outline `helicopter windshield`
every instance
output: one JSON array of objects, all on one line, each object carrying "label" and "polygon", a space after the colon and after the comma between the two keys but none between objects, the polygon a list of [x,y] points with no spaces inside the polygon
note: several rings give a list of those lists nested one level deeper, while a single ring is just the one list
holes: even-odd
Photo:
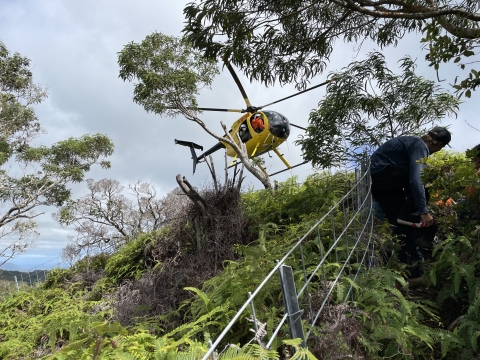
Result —
[{"label": "helicopter windshield", "polygon": [[287,139],[290,133],[290,124],[287,118],[281,114],[277,112],[273,111],[262,111],[267,116],[270,128],[269,129],[271,133],[275,136],[283,139]]}]

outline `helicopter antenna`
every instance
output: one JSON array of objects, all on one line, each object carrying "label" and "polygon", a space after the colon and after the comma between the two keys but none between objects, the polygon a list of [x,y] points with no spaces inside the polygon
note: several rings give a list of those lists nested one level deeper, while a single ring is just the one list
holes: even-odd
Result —
[{"label": "helicopter antenna", "polygon": [[238,77],[229,61],[226,59],[224,59],[224,62],[227,68],[231,74],[241,93],[243,97],[247,107],[247,109],[252,106],[245,91]]},{"label": "helicopter antenna", "polygon": [[334,78],[309,88],[294,94],[278,100],[262,106],[258,108],[260,109],[280,102],[286,100],[304,93],[317,88],[325,85],[333,81],[335,81],[338,79]]}]

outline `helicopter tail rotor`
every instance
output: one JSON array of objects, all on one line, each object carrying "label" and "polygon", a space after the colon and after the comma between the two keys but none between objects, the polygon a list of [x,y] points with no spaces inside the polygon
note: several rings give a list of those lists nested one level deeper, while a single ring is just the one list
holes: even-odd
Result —
[{"label": "helicopter tail rotor", "polygon": [[196,154],[195,149],[199,149],[199,150],[203,151],[203,147],[202,146],[192,142],[189,142],[175,139],[175,144],[179,144],[180,145],[189,147],[191,151],[193,163],[193,174],[195,173],[196,167],[197,162],[198,164],[198,159]]}]

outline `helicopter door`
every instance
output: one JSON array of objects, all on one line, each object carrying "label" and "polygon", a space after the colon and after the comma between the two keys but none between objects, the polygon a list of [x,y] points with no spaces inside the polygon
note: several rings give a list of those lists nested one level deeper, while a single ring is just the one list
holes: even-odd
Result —
[{"label": "helicopter door", "polygon": [[252,138],[247,124],[247,120],[246,120],[240,125],[239,130],[239,135],[242,142],[245,143]]},{"label": "helicopter door", "polygon": [[253,115],[249,118],[252,129],[257,133],[261,133],[265,128],[265,122],[263,118],[263,115],[259,113],[257,113]]}]

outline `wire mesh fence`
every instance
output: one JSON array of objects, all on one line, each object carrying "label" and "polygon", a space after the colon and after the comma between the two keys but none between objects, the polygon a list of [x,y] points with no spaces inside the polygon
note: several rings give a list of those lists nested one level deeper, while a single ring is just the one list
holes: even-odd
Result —
[{"label": "wire mesh fence", "polygon": [[[244,295],[248,298],[220,334],[211,344],[210,348],[202,359],[215,358],[216,350],[227,334],[237,322],[250,318],[256,334],[265,327],[267,320],[262,312],[262,301],[266,286],[275,286],[283,292],[285,311],[282,317],[274,319],[265,336],[266,349],[279,347],[282,337],[300,338],[305,342],[316,338],[315,328],[321,320],[321,316],[333,299],[342,302],[354,302],[355,292],[353,284],[361,273],[366,271],[375,265],[374,244],[372,240],[373,216],[370,184],[369,163],[363,160],[355,169],[346,169],[342,176],[331,176],[330,180],[335,184],[336,188],[343,188],[342,195],[324,214],[290,249],[277,263],[254,291]],[[7,283],[2,294],[5,297],[8,292],[26,290],[47,279],[49,271],[67,265],[61,258],[55,258],[36,267],[20,273],[14,282]],[[301,201],[312,201],[308,199]]]},{"label": "wire mesh fence", "polygon": [[274,327],[264,334],[267,349],[279,347],[279,334],[288,334],[292,338],[301,338],[304,346],[307,340],[316,340],[315,327],[327,305],[331,303],[334,292],[338,302],[354,302],[355,293],[353,284],[361,273],[367,271],[375,265],[374,246],[372,236],[374,220],[370,187],[369,160],[363,160],[349,175],[353,180],[346,182],[345,194],[298,240],[263,280],[254,291],[248,294],[248,298],[214,342],[210,342],[210,347],[203,359],[216,359],[216,350],[236,323],[250,317],[254,325],[254,332],[258,333],[260,326],[263,330],[268,320],[257,307],[261,308],[266,287],[277,286],[282,290],[285,308],[284,316],[273,321]]},{"label": "wire mesh fence", "polygon": [[66,265],[64,261],[59,257],[57,257],[24,271],[17,270],[3,271],[5,273],[1,275],[4,279],[0,281],[0,291],[4,299],[10,292],[17,291],[24,291],[36,286],[36,285],[44,282],[52,269],[61,267]]}]

